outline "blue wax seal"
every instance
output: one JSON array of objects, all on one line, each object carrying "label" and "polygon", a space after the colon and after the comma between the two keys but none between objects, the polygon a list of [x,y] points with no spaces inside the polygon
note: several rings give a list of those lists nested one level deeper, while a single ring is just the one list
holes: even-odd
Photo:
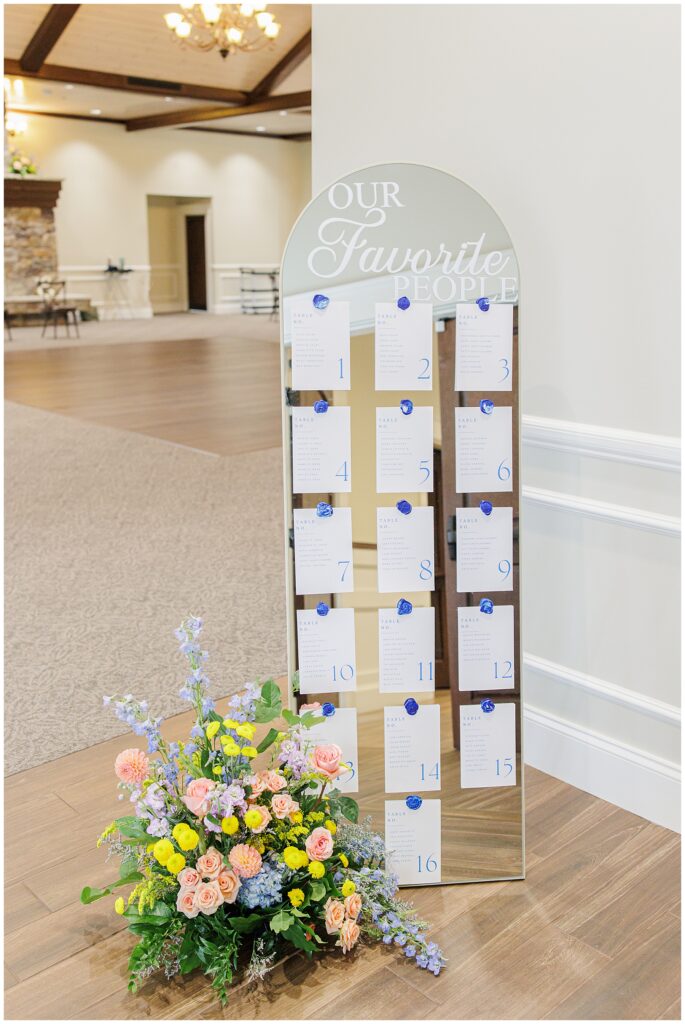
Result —
[{"label": "blue wax seal", "polygon": [[488,598],[483,598],[480,602],[479,608],[481,613],[488,614],[492,614],[494,607],[492,600]]},{"label": "blue wax seal", "polygon": [[411,304],[409,298],[406,296],[401,296],[397,301],[397,305],[401,310],[405,310],[409,308]]},{"label": "blue wax seal", "polygon": [[489,698],[484,698],[481,702],[480,706],[482,711],[487,714],[492,713],[495,709],[495,704],[493,700]]},{"label": "blue wax seal", "polygon": [[419,709],[419,705],[415,699],[410,697],[404,701],[404,706],[407,713],[411,716],[415,715]]},{"label": "blue wax seal", "polygon": [[493,507],[492,503],[487,500],[482,500],[480,503],[480,508],[483,514],[487,516],[491,514]]},{"label": "blue wax seal", "polygon": [[336,708],[331,702],[327,702],[322,705],[321,710],[322,713],[325,717],[329,717],[335,714]]},{"label": "blue wax seal", "polygon": [[316,309],[323,310],[327,308],[330,302],[330,298],[322,294],[315,294],[313,298],[313,304]]},{"label": "blue wax seal", "polygon": [[494,408],[494,402],[489,399],[484,399],[480,401],[480,410],[484,415],[489,415],[493,412]]},{"label": "blue wax seal", "polygon": [[330,610],[328,604],[322,601],[317,604],[316,609],[317,614],[322,617],[327,615]]},{"label": "blue wax seal", "polygon": [[398,615],[406,615],[411,613],[413,609],[413,606],[411,602],[401,597],[397,603],[397,609]]},{"label": "blue wax seal", "polygon": [[333,516],[333,507],[329,503],[321,501],[317,504],[316,509],[316,516],[324,518]]},{"label": "blue wax seal", "polygon": [[405,415],[409,415],[413,411],[414,405],[412,399],[403,399],[400,403],[400,408],[401,412]]},{"label": "blue wax seal", "polygon": [[490,307],[490,300],[486,297],[480,297],[476,303],[479,309],[484,312],[488,311]]},{"label": "blue wax seal", "polygon": [[422,804],[422,798],[417,795],[409,795],[406,799],[405,803],[407,807],[411,810],[416,810],[420,808]]},{"label": "blue wax seal", "polygon": [[399,512],[404,515],[409,515],[412,510],[412,506],[407,500],[403,499],[396,503],[396,506]]},{"label": "blue wax seal", "polygon": [[320,399],[316,401],[313,406],[314,412],[318,414],[325,413],[327,412],[329,407],[329,403],[325,400]]}]

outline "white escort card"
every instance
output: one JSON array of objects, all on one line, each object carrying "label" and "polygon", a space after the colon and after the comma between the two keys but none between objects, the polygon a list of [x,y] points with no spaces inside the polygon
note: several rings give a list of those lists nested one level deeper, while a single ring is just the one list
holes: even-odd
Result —
[{"label": "white escort card", "polygon": [[385,834],[386,866],[388,871],[397,875],[400,885],[440,883],[441,879],[441,801],[437,799],[425,799],[417,809],[410,809],[403,800],[385,801]]},{"label": "white escort card", "polygon": [[311,728],[310,735],[313,745],[333,743],[338,745],[342,751],[342,759],[347,767],[334,782],[333,787],[347,793],[356,793],[359,789],[358,769],[357,712],[356,708],[336,708],[335,713]]},{"label": "white escort card", "polygon": [[414,607],[411,613],[399,615],[397,609],[378,609],[379,638],[379,689],[380,693],[403,692],[430,692],[435,690],[434,672],[435,652],[435,607],[421,608]]},{"label": "white escort card", "polygon": [[407,516],[394,507],[377,508],[377,519],[378,592],[385,593],[416,591],[431,591],[435,589],[434,572],[434,511],[432,506],[413,507]]},{"label": "white escort card", "polygon": [[376,487],[378,493],[417,492],[433,492],[433,410],[431,406],[415,407],[407,416],[398,407],[376,408]]},{"label": "white escort card", "polygon": [[294,390],[350,390],[350,335],[349,302],[331,301],[326,308],[316,309],[311,300],[293,303],[291,307],[292,363],[292,386]]},{"label": "white escort card", "polygon": [[493,605],[490,613],[482,612],[479,606],[458,608],[458,637],[459,689],[465,691],[513,689],[515,685],[514,654],[514,605]]},{"label": "white escort card", "polygon": [[490,712],[483,711],[480,705],[462,705],[460,709],[460,738],[461,788],[479,788],[509,786],[516,786],[516,750],[515,723],[516,705],[512,703],[496,703]]},{"label": "white escort card", "polygon": [[455,408],[456,493],[482,493],[512,490],[512,407],[496,406],[487,414],[481,411],[480,407]]},{"label": "white escort card", "polygon": [[331,608],[325,615],[321,615],[315,610],[297,610],[298,647],[298,662],[300,689],[301,694],[343,692],[356,689],[355,623],[353,608]]},{"label": "white escort card", "polygon": [[407,309],[400,309],[396,302],[388,303],[377,303],[375,309],[375,390],[399,390],[406,389],[431,391],[432,387],[432,304],[412,302]]},{"label": "white escort card", "polygon": [[456,509],[457,558],[456,573],[456,587],[458,592],[512,591],[513,587],[513,514],[511,507],[493,507],[489,515],[485,515],[479,507]]},{"label": "white escort card", "polygon": [[352,592],[354,588],[353,575],[352,525],[350,508],[336,507],[331,516],[319,516],[315,509],[293,509],[296,589],[298,595]]},{"label": "white escort card", "polygon": [[512,387],[513,315],[513,306],[509,304],[491,304],[489,309],[483,310],[474,304],[457,304],[456,316],[455,391],[510,391]]},{"label": "white escort card", "polygon": [[384,707],[385,791],[389,793],[408,793],[423,791],[440,790],[440,706],[436,704],[420,704],[415,714],[410,715],[404,707]]},{"label": "white escort card", "polygon": [[318,413],[312,408],[293,407],[292,411],[293,493],[346,493],[351,491],[351,452],[350,407],[329,407],[326,412]]}]

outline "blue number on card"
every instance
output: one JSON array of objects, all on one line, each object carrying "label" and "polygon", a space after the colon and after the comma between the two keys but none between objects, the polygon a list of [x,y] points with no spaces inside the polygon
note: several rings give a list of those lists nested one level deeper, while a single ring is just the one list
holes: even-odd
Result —
[{"label": "blue number on card", "polygon": [[511,476],[511,470],[507,463],[504,459],[498,466],[497,474],[499,479],[503,481],[509,480]]},{"label": "blue number on card", "polygon": [[512,679],[512,662],[507,660],[503,662],[504,670],[500,675],[499,663],[495,660],[494,664],[494,679]]},{"label": "blue number on card", "polygon": [[419,472],[426,474],[421,478],[420,484],[425,482],[431,477],[431,472],[428,459],[421,459],[419,465]]},{"label": "blue number on card", "polygon": [[502,575],[504,580],[508,579],[511,569],[511,564],[509,560],[503,559],[498,563],[498,572]]},{"label": "blue number on card", "polygon": [[496,775],[499,776],[506,777],[512,773],[513,769],[512,758],[506,756],[503,760],[496,759]]},{"label": "blue number on card", "polygon": [[[433,661],[429,661],[427,664],[427,681],[432,682],[433,680]],[[424,679],[424,662],[419,660],[419,674],[418,681],[423,683]]]},{"label": "blue number on card", "polygon": [[423,873],[424,871],[428,873],[434,872],[437,868],[437,862],[434,855],[428,855],[423,862],[422,860],[422,856],[418,854],[418,873]]},{"label": "blue number on card", "polygon": [[421,363],[424,364],[417,378],[419,380],[430,380],[430,360],[425,357],[421,359]]},{"label": "blue number on card", "polygon": [[508,377],[510,373],[510,370],[507,358],[501,358],[499,361],[502,366],[504,370],[504,377],[500,378],[499,382],[504,382]]},{"label": "blue number on card", "polygon": [[426,773],[424,763],[420,763],[421,775],[421,781],[422,783],[426,781],[426,777],[433,778],[437,781],[439,781],[439,764],[437,761],[432,768]]},{"label": "blue number on card", "polygon": [[343,682],[349,682],[354,676],[354,669],[352,665],[348,664],[344,664],[337,668],[334,664],[332,667],[333,682],[337,682],[338,678]]},{"label": "blue number on card", "polygon": [[347,461],[345,461],[336,473],[335,476],[342,479],[346,482],[348,481],[348,476]]},{"label": "blue number on card", "polygon": [[340,357],[338,361],[339,365],[339,379],[342,380],[344,379],[344,364],[343,357]]},{"label": "blue number on card", "polygon": [[419,575],[420,580],[426,581],[431,579],[433,575],[432,566],[432,560],[425,559],[420,562]]},{"label": "blue number on card", "polygon": [[340,579],[340,583],[345,582],[346,573],[350,565],[350,560],[339,560],[337,564],[344,567]]}]

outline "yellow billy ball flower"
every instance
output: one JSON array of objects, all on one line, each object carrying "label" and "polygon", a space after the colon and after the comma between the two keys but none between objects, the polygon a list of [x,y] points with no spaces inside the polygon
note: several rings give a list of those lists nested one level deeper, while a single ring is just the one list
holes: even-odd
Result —
[{"label": "yellow billy ball flower", "polygon": [[293,907],[299,907],[304,901],[305,896],[303,891],[298,888],[294,888],[288,892],[288,897]]},{"label": "yellow billy ball flower", "polygon": [[325,869],[324,864],[318,861],[313,861],[309,863],[308,870],[310,875],[315,879],[319,879],[323,877],[325,873]]},{"label": "yellow billy ball flower", "polygon": [[173,853],[166,862],[166,867],[168,872],[173,875],[178,875],[186,865],[186,859],[181,853]]},{"label": "yellow billy ball flower", "polygon": [[300,851],[300,867],[304,868],[308,866],[309,862],[309,857],[305,851]]},{"label": "yellow billy ball flower", "polygon": [[125,911],[125,903],[123,897],[118,897],[115,901],[114,906],[115,912],[120,915],[123,915]]},{"label": "yellow billy ball flower", "polygon": [[258,753],[255,747],[251,746],[245,746],[241,748],[241,754],[251,759],[257,756]]},{"label": "yellow billy ball flower", "polygon": [[234,757],[240,755],[241,749],[232,737],[222,738],[222,749],[225,757]]},{"label": "yellow billy ball flower", "polygon": [[303,814],[301,810],[298,810],[291,815],[291,822],[294,824],[301,824],[303,820]]},{"label": "yellow billy ball flower", "polygon": [[152,842],[148,843],[146,847],[146,853],[149,853],[153,851],[156,844],[155,840]]},{"label": "yellow billy ball flower", "polygon": [[215,721],[210,722],[205,731],[208,739],[211,740],[214,738],[219,730],[221,723],[215,720]]},{"label": "yellow billy ball flower", "polygon": [[172,844],[168,839],[164,838],[156,842],[153,849],[153,853],[157,861],[164,867],[169,859],[174,853],[174,849]]},{"label": "yellow billy ball flower", "polygon": [[263,818],[259,811],[255,809],[251,809],[245,813],[243,820],[248,827],[252,829],[259,828],[263,823]]},{"label": "yellow billy ball flower", "polygon": [[221,827],[223,832],[227,835],[233,835],[238,831],[239,825],[238,818],[234,815],[224,817],[221,821]]},{"label": "yellow billy ball flower", "polygon": [[186,833],[190,831],[190,828],[186,822],[176,824],[172,831],[173,837],[178,843]]},{"label": "yellow billy ball flower", "polygon": [[341,862],[344,867],[348,867],[349,863],[349,861],[347,857],[343,852],[339,853],[339,858]]},{"label": "yellow billy ball flower", "polygon": [[199,834],[194,830],[189,828],[181,837],[177,839],[178,844],[183,851],[189,851],[195,849],[199,842]]},{"label": "yellow billy ball flower", "polygon": [[226,728],[233,729],[237,729],[239,723],[235,720],[229,718],[223,719],[223,724]]},{"label": "yellow billy ball flower", "polygon": [[238,736],[245,739],[252,740],[256,732],[256,728],[251,722],[245,722],[238,725],[235,730]]},{"label": "yellow billy ball flower", "polygon": [[342,886],[341,891],[344,897],[352,895],[356,890],[356,884],[351,880],[349,879],[344,882]]},{"label": "yellow billy ball flower", "polygon": [[328,819],[324,821],[324,825],[332,835],[335,835],[337,831],[337,825],[332,819]]},{"label": "yellow billy ball flower", "polygon": [[286,865],[292,870],[296,870],[302,866],[301,858],[302,852],[295,847],[289,846],[284,849],[283,858]]}]

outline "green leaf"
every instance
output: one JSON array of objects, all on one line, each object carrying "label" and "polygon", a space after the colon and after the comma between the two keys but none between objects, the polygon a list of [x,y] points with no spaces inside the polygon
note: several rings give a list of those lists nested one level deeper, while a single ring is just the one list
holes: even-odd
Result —
[{"label": "green leaf", "polygon": [[353,823],[357,823],[359,814],[359,808],[357,802],[351,798],[346,796],[340,796],[338,803],[341,812],[347,819]]},{"label": "green leaf", "polygon": [[307,711],[304,715],[300,716],[300,724],[307,728],[311,728],[326,720],[323,716],[319,715],[312,711]]},{"label": "green leaf", "polygon": [[135,855],[130,855],[123,859],[120,866],[120,880],[127,879],[134,873],[138,873],[138,857]]},{"label": "green leaf", "polygon": [[268,732],[257,747],[258,753],[263,753],[270,746],[274,743],[280,731],[274,728],[270,728]]},{"label": "green leaf", "polygon": [[179,957],[180,970],[181,974],[187,974],[191,972],[202,965],[202,962],[196,952],[194,951],[188,955]]},{"label": "green leaf", "polygon": [[271,920],[270,925],[271,930],[278,934],[286,931],[295,923],[293,918],[290,913],[283,909],[280,909]]},{"label": "green leaf", "polygon": [[80,899],[83,904],[89,904],[111,893],[111,888],[95,888],[87,886],[82,889],[80,896]]},{"label": "green leaf", "polygon": [[307,939],[307,933],[298,922],[293,924],[284,934],[283,937],[296,947],[304,951],[310,956],[313,951],[313,943],[311,939]]},{"label": "green leaf", "polygon": [[300,724],[300,720],[298,716],[288,709],[284,708],[281,713],[284,720],[288,726],[294,726]]},{"label": "green leaf", "polygon": [[151,908],[147,908],[142,915],[140,914],[136,905],[134,904],[126,908],[123,916],[133,925],[145,925],[155,927],[165,926],[172,915],[172,910],[168,905],[159,901]]},{"label": "green leaf", "polygon": [[260,699],[255,703],[255,721],[259,723],[267,723],[280,716],[282,708],[282,703],[280,691],[278,687],[273,681],[269,680],[262,687]]},{"label": "green leaf", "polygon": [[119,831],[122,835],[140,842],[149,842],[151,838],[146,831],[144,822],[140,819],[134,817],[121,819],[116,823]]},{"label": "green leaf", "polygon": [[312,901],[317,902],[324,898],[326,894],[326,887],[321,881],[315,881],[310,887],[310,896]]},{"label": "green leaf", "polygon": [[229,923],[234,929],[236,931],[242,934],[253,930],[258,925],[263,922],[263,916],[259,914],[252,914],[246,917],[235,917],[229,918]]}]

